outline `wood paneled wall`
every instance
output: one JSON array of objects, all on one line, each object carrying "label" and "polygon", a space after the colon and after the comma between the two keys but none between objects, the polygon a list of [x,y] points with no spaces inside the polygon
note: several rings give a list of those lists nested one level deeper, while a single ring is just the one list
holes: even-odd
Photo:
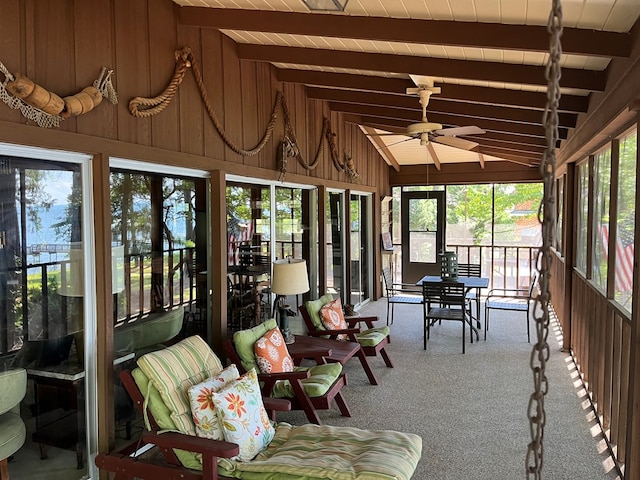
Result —
[{"label": "wood paneled wall", "polygon": [[[375,149],[356,126],[344,123],[341,114],[330,112],[327,102],[307,99],[304,86],[277,82],[274,67],[267,63],[238,60],[236,43],[216,30],[181,26],[177,24],[176,7],[170,0],[118,0],[85,2],[70,0],[4,0],[1,7],[0,28],[3,33],[0,60],[12,73],[22,73],[44,87],[62,96],[70,95],[93,83],[103,66],[115,69],[113,79],[120,101],[115,107],[106,101],[89,113],[63,121],[58,130],[95,137],[95,151],[105,150],[98,139],[108,139],[175,152],[173,164],[194,167],[193,156],[202,157],[211,169],[217,168],[234,173],[274,179],[280,167],[277,157],[277,147],[285,133],[283,114],[279,111],[271,139],[259,154],[241,157],[225,144],[208,115],[192,71],[188,70],[175,98],[160,114],[146,118],[136,118],[128,112],[128,101],[135,96],[152,97],[161,94],[174,72],[174,52],[186,46],[190,47],[198,63],[210,105],[231,141],[243,149],[251,149],[261,140],[272,113],[277,92],[282,92],[288,105],[299,148],[307,162],[312,162],[321,141],[323,147],[321,157],[316,168],[308,170],[291,158],[287,165],[287,177],[313,184],[328,184],[335,187],[352,188],[384,194],[388,189],[388,168]],[[333,166],[326,141],[321,135],[324,116],[330,119],[340,157],[345,152],[353,157],[360,179],[353,180]],[[39,146],[38,135],[40,128],[25,120],[19,112],[0,103],[0,121],[30,126],[33,130],[33,144]],[[60,146],[75,150],[81,148],[72,141]],[[0,140],[12,141],[1,133]]]},{"label": "wood paneled wall", "polygon": [[[630,404],[629,389],[637,375],[630,374],[631,342],[631,323],[593,284],[574,271],[572,278],[571,316],[570,320],[572,353],[588,393],[596,409],[598,417],[610,444],[614,448],[618,462],[624,464],[630,452],[627,443],[627,431],[637,419],[638,409]],[[561,277],[553,277],[554,291],[563,284],[557,284]]]},{"label": "wood paneled wall", "polygon": [[[389,192],[389,169],[365,135],[355,126],[344,122],[341,114],[330,111],[327,101],[308,100],[304,86],[280,83],[271,64],[238,60],[236,43],[217,30],[178,26],[175,5],[169,0],[3,0],[0,4],[0,60],[12,74],[22,73],[40,85],[62,97],[75,94],[94,82],[103,66],[114,70],[113,82],[119,98],[117,106],[105,101],[89,113],[62,121],[60,128],[44,129],[25,119],[19,112],[0,102],[0,142],[94,154],[94,169],[100,173],[94,181],[108,182],[108,158],[115,157],[212,171],[212,237],[218,244],[226,229],[224,210],[220,208],[226,173],[273,181],[278,179],[280,166],[276,148],[285,135],[284,113],[279,110],[272,136],[261,152],[251,156],[241,156],[226,145],[208,114],[192,71],[188,71],[175,97],[160,114],[146,118],[136,118],[129,113],[128,103],[134,96],[155,97],[165,89],[174,72],[176,51],[186,46],[191,48],[201,72],[209,104],[230,140],[242,148],[251,149],[261,140],[271,116],[278,91],[283,93],[288,106],[299,148],[308,163],[313,160],[320,144],[323,148],[317,166],[309,171],[292,158],[288,159],[286,180],[296,183],[318,186],[321,193],[328,187],[374,193],[373,238],[380,236],[379,199]],[[113,441],[113,372],[106,368],[100,370],[98,382],[100,400],[99,449],[106,451]],[[326,140],[320,137],[325,116],[330,120],[341,161],[345,152],[353,157],[359,178],[353,179],[333,166]],[[98,325],[109,325],[110,271],[98,269],[104,277],[100,282]],[[213,311],[213,332],[220,336],[225,332],[226,304],[223,294],[216,296]],[[226,266],[215,250],[210,268],[214,290],[224,291]],[[103,365],[111,364],[111,332],[101,328],[97,353]],[[108,218],[109,212],[104,203],[104,186],[94,185],[94,193],[104,211],[95,218]],[[97,239],[110,238],[109,222],[95,221]],[[380,276],[380,242],[373,242],[375,252],[374,279]],[[374,299],[381,295],[380,282],[375,282]]]}]

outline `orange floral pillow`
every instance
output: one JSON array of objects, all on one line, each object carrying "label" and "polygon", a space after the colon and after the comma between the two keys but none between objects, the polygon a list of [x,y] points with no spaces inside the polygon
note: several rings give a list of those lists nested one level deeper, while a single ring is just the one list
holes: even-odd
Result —
[{"label": "orange floral pillow", "polygon": [[[347,329],[348,326],[345,320],[341,303],[340,297],[322,306],[320,310],[320,316],[322,323],[327,330],[338,330]],[[341,340],[345,340],[348,338],[346,334],[339,334],[335,339]]]},{"label": "orange floral pillow", "polygon": [[261,372],[267,374],[273,373],[290,372],[294,371],[294,363],[292,358],[289,353],[283,337],[278,327],[270,330],[263,336],[254,343],[254,351],[256,358],[256,362]]}]

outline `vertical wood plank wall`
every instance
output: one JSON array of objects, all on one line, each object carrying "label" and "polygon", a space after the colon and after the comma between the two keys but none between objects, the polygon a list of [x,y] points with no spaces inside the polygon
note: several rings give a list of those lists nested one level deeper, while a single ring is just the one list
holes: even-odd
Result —
[{"label": "vertical wood plank wall", "polygon": [[[600,422],[620,464],[624,464],[629,452],[627,445],[627,430],[633,421],[638,421],[634,415],[638,411],[629,405],[630,364],[631,350],[631,324],[629,319],[591,283],[580,274],[574,271],[572,277],[572,297],[564,299],[571,302],[571,319],[563,319],[559,317],[560,323],[570,321],[572,353],[588,393],[595,407]],[[564,264],[559,257],[555,257],[553,266],[552,289],[552,296],[554,307],[559,316],[562,311],[557,304],[563,300],[562,292]]]},{"label": "vertical wood plank wall", "polygon": [[[268,63],[238,60],[236,43],[216,30],[181,26],[178,22],[175,4],[169,0],[109,0],[99,1],[55,0],[3,0],[0,9],[0,29],[2,36],[0,60],[12,74],[22,73],[45,88],[63,97],[77,93],[97,78],[103,66],[114,70],[112,79],[119,98],[117,106],[105,101],[89,113],[62,121],[59,128],[44,129],[25,119],[19,112],[0,102],[0,142],[92,154],[102,162],[99,180],[109,182],[107,160],[112,157],[212,171],[212,228],[213,250],[218,253],[226,234],[224,207],[224,180],[226,173],[272,181],[279,179],[280,164],[276,149],[286,133],[281,109],[270,139],[260,153],[250,156],[241,156],[226,145],[209,116],[191,69],[186,74],[175,97],[160,114],[145,118],[136,118],[129,113],[128,104],[133,97],[155,97],[163,91],[174,73],[176,51],[186,46],[191,48],[201,73],[210,108],[216,115],[226,135],[240,148],[251,149],[261,140],[271,117],[278,91],[284,94],[300,151],[307,162],[313,161],[321,141],[323,146],[316,168],[307,169],[292,158],[288,159],[286,180],[317,187],[324,194],[327,188],[350,189],[374,194],[374,239],[380,236],[379,201],[389,190],[389,170],[383,159],[359,128],[344,121],[342,114],[330,111],[327,101],[308,99],[304,86],[277,81],[275,68]],[[211,266],[212,287],[223,292],[214,296],[212,315],[213,344],[218,345],[226,330],[225,265],[223,256],[214,256]],[[99,411],[109,413],[99,418],[98,432],[100,449],[106,451],[113,440],[112,390],[113,380],[101,367],[99,374]],[[341,162],[345,153],[352,156],[359,178],[353,179],[333,165],[326,140],[321,136],[324,117],[330,120]],[[108,219],[110,213],[103,186],[93,188],[104,210],[95,223],[96,238],[111,238]],[[103,277],[96,284],[104,286],[98,293],[98,305],[109,312],[111,299],[109,270],[97,268]],[[97,352],[112,351],[112,326],[102,321]],[[375,263],[373,278],[379,278],[380,242],[373,242]],[[381,283],[374,282],[373,299],[381,295]],[[111,364],[106,357],[100,365]]]}]

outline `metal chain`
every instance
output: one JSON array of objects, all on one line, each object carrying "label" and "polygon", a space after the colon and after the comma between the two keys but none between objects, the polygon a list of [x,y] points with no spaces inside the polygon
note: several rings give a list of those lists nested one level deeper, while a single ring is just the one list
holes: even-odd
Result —
[{"label": "metal chain", "polygon": [[550,349],[547,340],[549,334],[550,285],[552,255],[551,251],[555,229],[555,194],[554,187],[556,162],[555,149],[558,138],[558,108],[560,96],[560,61],[562,53],[560,38],[562,34],[562,6],[560,0],[553,0],[552,7],[547,26],[550,37],[549,58],[544,72],[548,83],[547,92],[547,103],[543,117],[546,140],[546,147],[540,169],[544,187],[544,195],[538,211],[538,218],[542,225],[542,246],[538,252],[537,267],[539,274],[539,293],[535,299],[533,314],[536,326],[537,340],[531,352],[530,365],[533,375],[534,391],[530,397],[527,414],[529,419],[531,441],[528,445],[526,460],[526,478],[541,479],[544,453],[543,440],[546,417],[544,400],[549,388],[549,383],[546,374],[546,364],[550,355]]}]

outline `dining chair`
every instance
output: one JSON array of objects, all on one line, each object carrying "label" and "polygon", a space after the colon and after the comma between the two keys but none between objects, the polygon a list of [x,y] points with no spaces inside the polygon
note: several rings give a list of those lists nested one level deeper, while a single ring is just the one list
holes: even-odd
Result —
[{"label": "dining chair", "polygon": [[[478,293],[473,289],[468,289],[466,294],[467,306],[467,312],[470,318],[475,321],[478,328],[482,327],[481,326],[480,318],[475,318],[473,311],[478,312],[479,310],[478,304],[480,300]],[[458,263],[458,275],[468,277],[481,277],[481,264],[463,263]],[[472,303],[476,308],[472,308]]]},{"label": "dining chair", "polygon": [[[466,289],[463,283],[459,282],[441,282],[443,281],[432,282],[426,281],[422,283],[424,320],[424,348],[426,351],[427,341],[430,336],[430,328],[435,322],[443,320],[452,320],[461,322],[462,326],[462,353],[465,354],[465,325],[467,321],[466,302]],[[473,342],[473,336],[471,332],[470,341]]]},{"label": "dining chair", "polygon": [[392,277],[390,269],[386,267],[382,269],[387,301],[387,325],[393,324],[394,308],[395,304],[408,304],[419,305],[423,303],[423,297],[420,291],[416,289],[415,284],[398,283],[394,283]]},{"label": "dining chair", "polygon": [[537,274],[534,274],[531,280],[528,288],[507,289],[503,288],[495,288],[490,290],[486,298],[485,307],[485,340],[489,325],[489,315],[491,310],[516,311],[526,312],[527,333],[528,341],[530,343],[530,305],[537,292]]}]

